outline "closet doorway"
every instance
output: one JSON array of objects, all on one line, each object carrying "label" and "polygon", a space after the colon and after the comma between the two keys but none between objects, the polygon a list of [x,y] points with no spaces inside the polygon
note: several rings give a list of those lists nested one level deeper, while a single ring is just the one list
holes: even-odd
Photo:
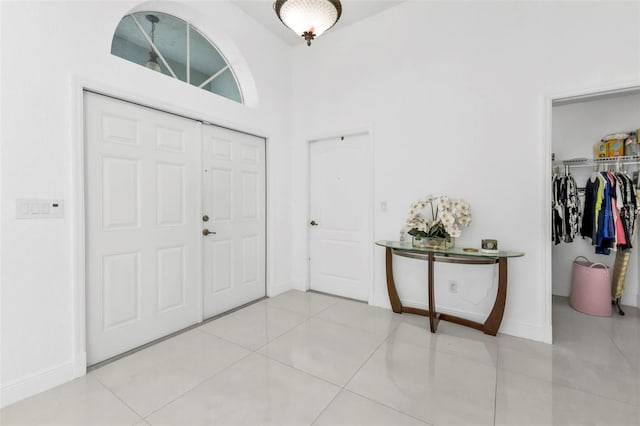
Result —
[{"label": "closet doorway", "polygon": [[205,124],[195,120],[86,91],[84,97],[85,139],[86,333],[87,364],[92,365],[145,344],[265,295],[265,246],[266,234],[265,139]]},{"label": "closet doorway", "polygon": [[369,302],[373,280],[372,269],[373,237],[372,228],[373,224],[372,175],[370,138],[368,132],[310,142],[310,201],[309,214],[310,286],[312,290]]},{"label": "closet doorway", "polygon": [[[640,169],[639,163],[632,160],[620,161],[608,158],[604,164],[592,165],[594,145],[607,135],[615,133],[636,131],[640,126],[640,88],[632,88],[554,100],[552,107],[552,151],[555,156],[554,171],[561,175],[570,174],[576,182],[580,212],[584,214],[585,195],[584,190],[589,180],[592,180],[595,172],[607,169],[614,174],[622,173],[631,177]],[[554,305],[567,304],[570,295],[573,265],[574,260],[580,256],[586,257],[589,261],[603,264],[609,267],[612,275],[616,261],[616,251],[611,251],[610,255],[596,254],[591,238],[583,238],[580,231],[582,225],[582,214],[577,227],[577,235],[558,239],[552,242],[552,290]],[[620,301],[623,307],[640,307],[638,261],[640,253],[637,234],[631,241],[633,247],[628,258],[625,283],[625,289]],[[613,315],[619,315],[614,307]]]}]

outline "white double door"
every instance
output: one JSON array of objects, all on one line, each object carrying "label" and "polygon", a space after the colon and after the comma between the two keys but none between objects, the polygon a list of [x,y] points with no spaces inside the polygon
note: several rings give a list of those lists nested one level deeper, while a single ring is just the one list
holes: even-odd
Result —
[{"label": "white double door", "polygon": [[[92,93],[84,93],[85,130],[85,187],[87,362],[91,365],[132,349],[264,295],[265,291],[265,140],[212,126],[189,119]],[[204,228],[213,232],[203,236]]]}]

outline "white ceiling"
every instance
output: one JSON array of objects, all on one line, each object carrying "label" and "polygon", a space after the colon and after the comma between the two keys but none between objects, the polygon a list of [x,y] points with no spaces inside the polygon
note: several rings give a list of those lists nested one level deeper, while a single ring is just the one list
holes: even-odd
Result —
[{"label": "white ceiling", "polygon": [[[292,46],[301,45],[305,43],[303,39],[285,26],[278,18],[273,9],[274,0],[232,0],[238,7],[288,44]],[[330,31],[335,31],[401,3],[407,0],[341,0],[342,8],[342,16],[334,27]]]}]

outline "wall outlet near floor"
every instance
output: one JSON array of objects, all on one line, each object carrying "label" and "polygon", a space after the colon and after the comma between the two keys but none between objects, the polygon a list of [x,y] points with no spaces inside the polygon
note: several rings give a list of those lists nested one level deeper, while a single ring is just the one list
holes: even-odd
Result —
[{"label": "wall outlet near floor", "polygon": [[458,285],[457,281],[453,280],[449,280],[449,292],[455,294],[459,293],[458,292]]}]

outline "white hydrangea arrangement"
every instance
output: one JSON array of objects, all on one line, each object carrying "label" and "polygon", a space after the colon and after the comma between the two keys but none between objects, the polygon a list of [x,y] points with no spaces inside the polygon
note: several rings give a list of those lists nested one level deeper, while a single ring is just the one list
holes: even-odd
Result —
[{"label": "white hydrangea arrangement", "polygon": [[[448,236],[456,238],[461,235],[461,226],[467,227],[471,223],[470,204],[463,199],[451,198],[444,196],[435,196],[432,194],[424,198],[418,200],[412,204],[406,224],[407,228],[411,228],[408,232],[411,236],[422,238],[428,237],[445,238]],[[430,213],[430,219],[422,213],[425,209]]]}]

